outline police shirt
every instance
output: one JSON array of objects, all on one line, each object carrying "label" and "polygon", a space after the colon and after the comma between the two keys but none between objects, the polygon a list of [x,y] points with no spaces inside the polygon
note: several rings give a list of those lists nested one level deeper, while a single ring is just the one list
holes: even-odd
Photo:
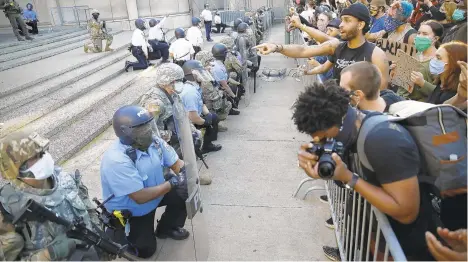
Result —
[{"label": "police shirt", "polygon": [[186,82],[184,85],[183,91],[179,94],[181,98],[185,108],[188,112],[195,111],[199,114],[197,115],[202,115],[203,102],[202,97],[202,91],[201,87],[197,84],[193,82]]},{"label": "police shirt", "polygon": [[212,21],[212,14],[210,10],[204,9],[201,14],[200,16],[205,22],[209,22]]},{"label": "police shirt", "polygon": [[132,37],[131,43],[132,45],[137,47],[141,47],[146,56],[148,56],[148,51],[147,42],[145,38],[144,33],[143,31],[137,28],[137,29],[134,30]]},{"label": "police shirt", "polygon": [[203,43],[203,35],[201,31],[198,27],[194,26],[192,26],[187,30],[186,39],[194,46],[196,46],[201,47]]},{"label": "police shirt", "polygon": [[217,24],[221,24],[222,22],[221,17],[219,15],[215,15],[214,19],[214,23],[217,25]]},{"label": "police shirt", "polygon": [[213,62],[213,67],[212,65],[211,71],[213,78],[218,82],[222,81],[226,81],[228,80],[228,76],[226,68],[224,64],[221,60],[217,60]]},{"label": "police shirt", "polygon": [[160,23],[149,29],[149,35],[148,39],[152,40],[165,41],[164,36],[164,34],[162,30],[163,25],[166,19],[166,17],[165,17],[159,22]]},{"label": "police shirt", "polygon": [[173,56],[174,60],[179,60],[186,61],[191,59],[191,55],[195,53],[194,49],[192,45],[189,41],[184,38],[179,38],[170,45],[169,51]]},{"label": "police shirt", "polygon": [[133,216],[142,216],[157,208],[163,196],[142,204],[138,204],[128,196],[142,189],[159,185],[164,183],[163,167],[170,167],[175,164],[178,159],[176,152],[162,139],[157,137],[150,147],[148,148],[147,152],[136,150],[136,159],[135,164],[125,152],[131,146],[123,145],[118,139],[104,154],[100,168],[103,200],[114,194],[114,197],[104,205],[110,211],[127,209],[131,211]]}]

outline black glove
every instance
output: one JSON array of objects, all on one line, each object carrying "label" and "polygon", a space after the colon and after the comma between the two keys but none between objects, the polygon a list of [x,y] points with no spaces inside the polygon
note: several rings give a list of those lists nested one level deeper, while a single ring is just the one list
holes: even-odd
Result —
[{"label": "black glove", "polygon": [[179,186],[180,180],[177,176],[171,173],[169,173],[165,175],[165,180],[171,184],[171,188],[177,188]]}]

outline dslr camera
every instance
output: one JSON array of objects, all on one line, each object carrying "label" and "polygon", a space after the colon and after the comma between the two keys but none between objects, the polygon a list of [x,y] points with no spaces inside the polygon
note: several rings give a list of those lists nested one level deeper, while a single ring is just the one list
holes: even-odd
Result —
[{"label": "dslr camera", "polygon": [[306,150],[306,151],[319,157],[318,166],[318,175],[323,179],[330,179],[333,177],[336,165],[335,161],[332,158],[332,154],[337,153],[342,159],[344,154],[344,147],[342,143],[337,141],[332,138],[327,138],[326,143],[319,144],[311,142],[313,145],[313,147]]}]

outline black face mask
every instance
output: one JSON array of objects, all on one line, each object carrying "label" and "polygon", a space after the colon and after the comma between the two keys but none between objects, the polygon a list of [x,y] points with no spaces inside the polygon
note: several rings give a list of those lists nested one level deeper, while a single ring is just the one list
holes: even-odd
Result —
[{"label": "black face mask", "polygon": [[345,117],[340,131],[337,137],[335,137],[336,140],[343,143],[345,150],[348,150],[355,142],[358,136],[359,131],[356,126],[356,122],[358,114],[358,110],[348,105],[348,109]]},{"label": "black face mask", "polygon": [[98,20],[99,16],[99,14],[92,14],[93,18],[96,20]]}]

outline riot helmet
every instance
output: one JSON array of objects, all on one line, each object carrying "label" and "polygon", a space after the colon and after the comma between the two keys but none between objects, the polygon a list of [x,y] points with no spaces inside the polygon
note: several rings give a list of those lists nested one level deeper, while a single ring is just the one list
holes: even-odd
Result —
[{"label": "riot helmet", "polygon": [[214,81],[214,80],[210,73],[207,71],[205,69],[201,62],[196,60],[187,60],[182,67],[183,71],[184,71],[185,79],[189,81],[201,83],[203,82]]},{"label": "riot helmet", "polygon": [[136,105],[128,105],[120,108],[114,113],[112,124],[116,135],[122,144],[126,145],[130,145],[135,148],[144,151],[146,151],[153,141],[153,134],[154,116],[146,109]]},{"label": "riot helmet", "polygon": [[159,23],[159,21],[153,18],[153,20],[152,18],[149,22],[149,25],[151,28],[155,26]]},{"label": "riot helmet", "polygon": [[174,32],[176,39],[185,38],[185,30],[182,28],[176,28],[175,30],[175,34]]},{"label": "riot helmet", "polygon": [[234,22],[233,27],[236,32],[237,30],[237,29],[239,25],[240,24],[244,21],[240,18],[237,18]]},{"label": "riot helmet", "polygon": [[137,28],[143,31],[146,30],[146,24],[144,20],[140,18],[135,20],[135,24],[136,28]]},{"label": "riot helmet", "polygon": [[192,26],[199,26],[199,25],[201,22],[200,18],[196,17],[192,17]]},{"label": "riot helmet", "polygon": [[[53,175],[54,171],[54,161],[51,156],[47,151],[49,146],[49,140],[42,137],[37,132],[23,131],[19,131],[14,133],[10,134],[0,141],[0,174],[3,179],[10,180],[14,180],[18,178],[29,178],[41,180],[45,179]],[[27,161],[35,158],[39,159],[29,167]]]},{"label": "riot helmet", "polygon": [[212,48],[212,52],[213,56],[215,59],[224,61],[226,58],[228,52],[228,48],[224,44],[220,43],[216,43]]},{"label": "riot helmet", "polygon": [[93,9],[91,12],[91,13],[93,17],[93,18],[97,20],[100,14],[98,10],[97,9]]},{"label": "riot helmet", "polygon": [[252,25],[253,23],[252,19],[250,17],[246,16],[243,18],[243,22],[249,25]]},{"label": "riot helmet", "polygon": [[247,25],[249,24],[244,23],[240,23],[237,29],[238,34],[239,33],[245,33],[247,30],[249,26]]}]

